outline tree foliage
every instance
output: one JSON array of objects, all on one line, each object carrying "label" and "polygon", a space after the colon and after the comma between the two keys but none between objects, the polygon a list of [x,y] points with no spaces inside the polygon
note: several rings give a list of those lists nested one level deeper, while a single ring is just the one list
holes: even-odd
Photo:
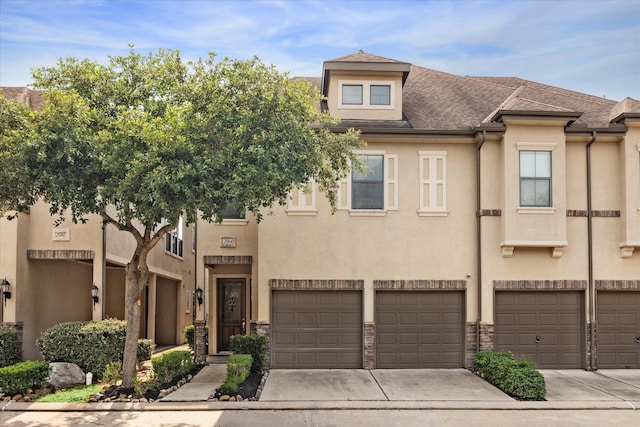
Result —
[{"label": "tree foliage", "polygon": [[261,220],[263,209],[286,200],[286,193],[314,178],[335,208],[337,181],[349,169],[360,143],[358,132],[333,133],[327,128],[336,123],[329,115],[318,110],[320,96],[317,89],[304,80],[295,80],[254,58],[249,60],[217,59],[214,54],[194,62],[183,62],[178,51],[162,49],[144,56],[131,49],[128,55],[110,57],[107,65],[73,58],[60,59],[55,67],[35,69],[35,87],[44,91],[46,101],[41,111],[34,112],[0,97],[0,204],[6,209],[23,209],[41,198],[49,203],[51,214],[59,218],[69,215],[73,221],[83,221],[87,214],[100,214],[106,222],[131,233],[136,241],[136,249],[127,268],[127,293],[125,305],[128,319],[123,378],[126,385],[135,371],[135,353],[139,330],[139,308],[135,304],[148,280],[147,254],[164,235],[176,226],[180,215],[185,215],[188,224],[194,222],[198,215],[209,220],[214,219],[231,202],[236,209],[253,211]]}]

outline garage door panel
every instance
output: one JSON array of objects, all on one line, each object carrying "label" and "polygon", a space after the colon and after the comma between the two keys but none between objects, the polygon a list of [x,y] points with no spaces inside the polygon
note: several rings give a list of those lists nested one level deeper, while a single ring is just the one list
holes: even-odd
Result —
[{"label": "garage door panel", "polygon": [[495,350],[510,351],[517,356],[525,356],[539,368],[562,368],[569,369],[582,367],[582,347],[584,342],[582,304],[582,296],[581,292],[565,291],[498,291],[495,295]]},{"label": "garage door panel", "polygon": [[377,291],[376,296],[376,368],[396,368],[463,367],[464,336],[463,331],[463,292],[455,291]]},{"label": "garage door panel", "polygon": [[312,290],[290,291],[277,290],[272,293],[273,312],[272,339],[272,368],[362,368],[362,300],[360,291],[318,291]]},{"label": "garage door panel", "polygon": [[636,343],[636,337],[640,336],[640,291],[599,291],[597,302],[598,337],[597,342],[598,368],[609,369],[640,369],[640,343]]}]

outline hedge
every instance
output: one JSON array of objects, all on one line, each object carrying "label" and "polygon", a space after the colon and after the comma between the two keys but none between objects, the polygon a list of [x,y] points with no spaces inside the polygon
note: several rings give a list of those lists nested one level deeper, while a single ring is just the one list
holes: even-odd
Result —
[{"label": "hedge", "polygon": [[0,390],[7,395],[12,395],[26,392],[29,389],[40,387],[45,379],[49,374],[50,369],[48,361],[26,361],[0,368]]},{"label": "hedge", "polygon": [[15,364],[22,360],[22,351],[18,333],[14,328],[0,328],[0,368]]},{"label": "hedge", "polygon": [[477,353],[474,359],[474,364],[476,373],[492,384],[513,397],[523,400],[544,400],[546,393],[546,387],[544,376],[539,372],[533,368],[532,363],[523,358],[516,360],[512,353],[506,352],[482,351]]},{"label": "hedge", "polygon": [[190,351],[169,351],[151,359],[154,375],[162,383],[168,382],[177,376],[187,374],[195,367]]},{"label": "hedge", "polygon": [[266,339],[263,335],[252,334],[250,335],[234,335],[230,337],[230,349],[236,354],[246,354],[251,355],[253,362],[251,368],[251,372],[261,373],[263,369],[266,352]]},{"label": "hedge", "polygon": [[[60,323],[44,331],[36,343],[45,360],[49,362],[62,362],[75,363],[85,372],[93,372],[95,379],[101,379],[107,364],[118,361],[122,361],[125,341],[125,321],[114,319],[108,319],[97,322],[89,321],[80,321]],[[149,359],[152,347],[150,340],[140,340],[138,345],[137,356],[140,362]]]}]

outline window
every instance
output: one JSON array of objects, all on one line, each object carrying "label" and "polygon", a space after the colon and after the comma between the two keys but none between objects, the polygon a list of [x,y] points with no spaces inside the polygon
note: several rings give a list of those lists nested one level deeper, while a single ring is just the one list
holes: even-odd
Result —
[{"label": "window", "polygon": [[298,187],[292,189],[288,196],[287,211],[288,215],[314,215],[317,213],[316,204],[316,199],[317,187],[316,183],[313,179],[306,185]]},{"label": "window", "polygon": [[173,230],[165,235],[165,247],[166,251],[170,253],[179,257],[183,257],[183,220],[182,215],[179,219],[178,227]]},{"label": "window", "polygon": [[442,216],[447,214],[446,195],[446,152],[426,151],[419,151],[420,171],[420,200],[419,215],[424,216]]},{"label": "window", "polygon": [[551,151],[532,151],[524,150],[520,152],[520,206],[525,207],[552,207],[551,190]]},{"label": "window", "polygon": [[355,168],[352,174],[352,209],[384,209],[384,155],[360,155],[359,158],[365,164],[366,170],[361,172]]},{"label": "window", "polygon": [[349,105],[363,105],[363,85],[342,85],[342,104]]},{"label": "window", "polygon": [[370,85],[370,105],[390,105],[390,94],[391,90],[390,85]]},{"label": "window", "polygon": [[245,212],[238,210],[230,201],[226,206],[221,212],[220,214],[224,220],[245,220]]}]

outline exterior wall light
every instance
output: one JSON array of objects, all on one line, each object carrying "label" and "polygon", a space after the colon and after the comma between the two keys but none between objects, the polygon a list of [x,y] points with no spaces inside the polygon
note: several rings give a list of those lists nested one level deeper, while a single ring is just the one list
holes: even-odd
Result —
[{"label": "exterior wall light", "polygon": [[98,297],[99,289],[95,284],[92,284],[90,289],[91,291],[91,296],[93,301],[93,305],[95,309],[95,305],[99,300],[99,295]]},{"label": "exterior wall light", "polygon": [[203,301],[203,289],[199,287],[195,289],[195,295],[199,306],[202,305]]},{"label": "exterior wall light", "polygon": [[5,277],[0,283],[0,286],[2,293],[4,304],[6,307],[6,300],[11,298],[10,286],[10,282],[8,282]]}]

